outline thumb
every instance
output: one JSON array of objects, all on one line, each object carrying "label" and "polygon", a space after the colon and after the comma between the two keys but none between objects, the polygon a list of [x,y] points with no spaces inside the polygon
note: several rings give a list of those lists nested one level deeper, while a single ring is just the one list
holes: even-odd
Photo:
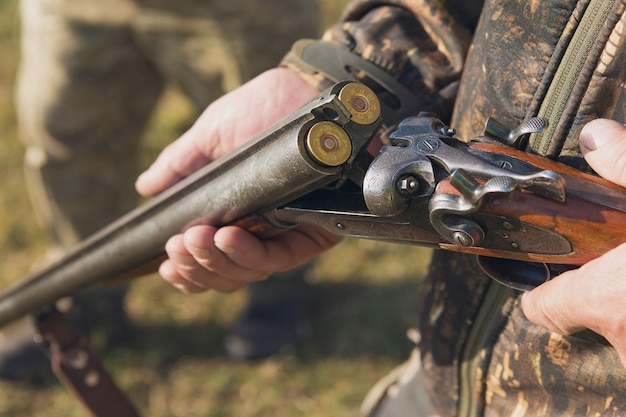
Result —
[{"label": "thumb", "polygon": [[280,67],[268,70],[210,104],[186,133],[166,148],[146,171],[140,175],[135,184],[137,191],[144,196],[154,196],[207,164],[241,145],[273,124],[277,122],[316,96],[319,92],[298,74],[288,69]]},{"label": "thumb", "polygon": [[581,151],[589,164],[598,174],[604,178],[622,186],[626,186],[626,126],[616,121],[607,119],[596,119],[585,126],[582,131],[580,137],[580,145]]}]

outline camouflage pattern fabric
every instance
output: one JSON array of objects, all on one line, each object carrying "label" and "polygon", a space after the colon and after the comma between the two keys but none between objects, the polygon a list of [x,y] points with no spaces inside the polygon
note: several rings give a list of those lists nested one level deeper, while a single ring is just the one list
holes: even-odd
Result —
[{"label": "camouflage pattern fabric", "polygon": [[[527,321],[519,307],[519,293],[492,282],[480,270],[472,256],[439,252],[435,253],[428,275],[421,286],[417,301],[421,310],[415,352],[411,359],[373,389],[362,410],[363,415],[382,417],[409,416],[429,417],[442,416],[537,417],[626,416],[626,372],[615,351],[602,337],[587,331],[569,336],[554,334]],[[590,1],[557,0],[505,1],[403,0],[377,1],[358,0],[351,3],[339,23],[325,33],[324,40],[340,43],[383,68],[413,91],[421,102],[419,110],[434,110],[444,119],[449,118],[459,137],[468,139],[481,134],[486,119],[491,116],[513,127],[539,110],[563,53],[571,41]],[[578,134],[585,123],[599,116],[624,121],[626,66],[625,1],[611,1],[607,17],[567,104],[569,111],[553,137],[546,155],[579,166]]]}]

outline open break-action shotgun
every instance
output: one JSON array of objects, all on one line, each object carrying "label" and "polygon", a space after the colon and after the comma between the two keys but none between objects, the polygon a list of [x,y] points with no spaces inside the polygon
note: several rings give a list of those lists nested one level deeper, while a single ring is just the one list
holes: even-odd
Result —
[{"label": "open break-action shotgun", "polygon": [[380,129],[385,110],[371,89],[359,83],[346,81],[334,85],[315,99],[241,147],[210,164],[162,194],[103,229],[55,263],[35,273],[0,294],[0,327],[30,313],[36,313],[38,329],[50,348],[53,369],[96,416],[135,416],[139,415],[113,383],[83,340],[70,330],[65,317],[49,307],[59,299],[98,283],[132,278],[156,271],[163,258],[166,239],[195,224],[225,225],[237,224],[263,237],[303,224],[314,224],[338,235],[418,245],[476,254],[484,271],[500,282],[522,291],[532,288],[551,278],[551,269],[545,264],[579,266],[626,241],[626,189],[543,157],[531,155],[517,149],[526,134],[543,131],[547,121],[533,117],[511,131],[494,120],[487,121],[485,134],[466,143],[454,137],[456,132],[429,113],[403,119],[390,137],[391,144],[383,147],[375,157],[368,152],[368,146]]},{"label": "open break-action shotgun", "polygon": [[196,223],[216,225],[239,224],[261,236],[301,224],[313,224],[339,235],[426,246],[480,255],[480,265],[491,277],[522,291],[537,286],[551,277],[544,264],[581,265],[626,241],[626,189],[557,162],[517,150],[516,146],[524,135],[545,129],[545,119],[533,118],[510,131],[494,120],[487,121],[485,134],[466,143],[454,137],[455,131],[428,113],[404,119],[390,136],[391,143],[373,157],[366,148],[382,124],[380,103],[371,89],[359,83],[346,81],[337,84],[242,147],[211,163],[162,194],[100,231],[55,263],[35,273],[0,294],[0,327],[95,283],[153,273],[164,254],[164,244],[169,237]]}]

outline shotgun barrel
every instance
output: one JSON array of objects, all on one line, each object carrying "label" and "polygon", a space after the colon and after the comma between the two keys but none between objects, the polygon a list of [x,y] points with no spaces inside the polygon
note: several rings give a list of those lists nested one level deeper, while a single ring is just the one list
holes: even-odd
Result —
[{"label": "shotgun barrel", "polygon": [[343,177],[381,125],[379,104],[374,93],[359,83],[343,82],[335,85],[294,113],[262,132],[245,145],[213,162],[147,203],[137,208],[86,240],[58,261],[32,274],[0,294],[0,326],[43,308],[86,287],[121,277],[130,278],[156,271],[156,266],[164,256],[164,247],[168,238],[194,224],[210,224],[216,226],[231,224],[248,216],[289,202],[313,190],[329,184]]}]

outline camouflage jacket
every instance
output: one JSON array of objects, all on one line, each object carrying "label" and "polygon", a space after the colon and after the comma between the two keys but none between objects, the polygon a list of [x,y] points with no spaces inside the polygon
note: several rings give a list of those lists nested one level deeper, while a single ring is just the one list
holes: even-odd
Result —
[{"label": "camouflage jacket", "polygon": [[[353,1],[345,11],[340,22],[325,33],[324,40],[342,43],[360,56],[382,68],[414,93],[421,110],[435,111],[443,120],[449,118],[459,137],[468,139],[480,135],[487,117],[491,116],[514,127],[529,116],[542,115],[549,119],[553,129],[548,135],[531,137],[527,150],[575,164],[581,164],[577,140],[581,126],[599,116],[625,121],[624,90],[626,64],[625,1],[578,0],[360,0]],[[613,348],[601,337],[588,331],[566,337],[551,333],[526,321],[519,305],[519,294],[492,282],[480,272],[473,258],[465,255],[437,252],[419,294],[421,338],[418,347],[426,379],[426,389],[440,416],[513,416],[517,417],[568,416],[626,416],[626,372]],[[554,88],[565,84],[557,110],[549,97],[555,97]],[[572,68],[563,69],[564,61]]]}]

